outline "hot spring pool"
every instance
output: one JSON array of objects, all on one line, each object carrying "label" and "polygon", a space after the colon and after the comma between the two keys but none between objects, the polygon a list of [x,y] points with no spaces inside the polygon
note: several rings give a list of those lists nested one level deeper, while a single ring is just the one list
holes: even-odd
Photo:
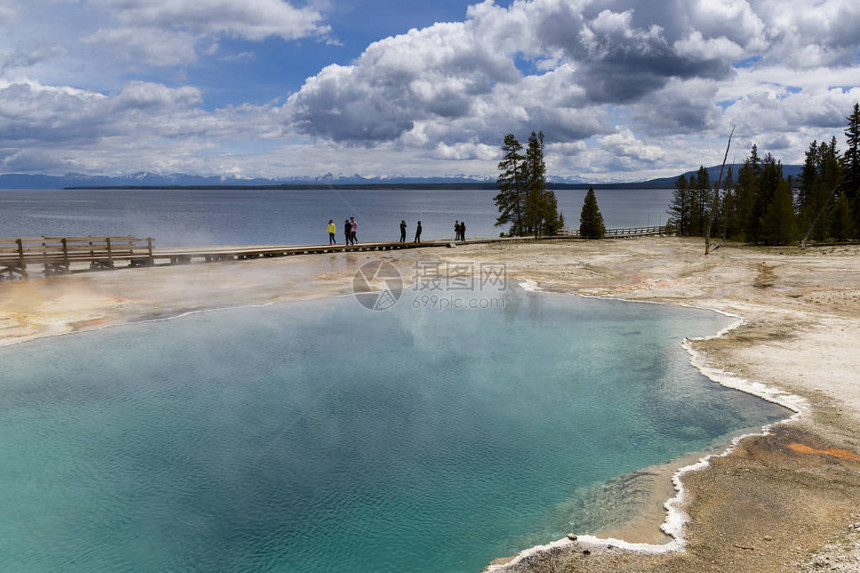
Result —
[{"label": "hot spring pool", "polygon": [[0,351],[4,368],[0,406],[0,567],[5,571],[301,571],[477,572],[491,560],[587,527],[575,508],[583,490],[621,474],[704,448],[718,438],[788,416],[784,409],[710,382],[691,367],[681,339],[717,333],[729,320],[715,313],[673,307],[509,291],[504,310],[418,311],[405,304],[383,312],[367,311],[350,297],[221,311],[36,341]]}]

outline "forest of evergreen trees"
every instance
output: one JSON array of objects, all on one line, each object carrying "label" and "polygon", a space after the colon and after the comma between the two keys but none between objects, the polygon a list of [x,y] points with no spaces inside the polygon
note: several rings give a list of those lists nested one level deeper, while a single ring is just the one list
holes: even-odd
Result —
[{"label": "forest of evergreen trees", "polygon": [[813,141],[807,151],[801,175],[795,180],[783,176],[782,164],[769,153],[760,158],[756,144],[736,174],[729,169],[719,189],[714,188],[717,182],[710,181],[707,170],[703,167],[689,179],[682,175],[676,182],[672,201],[669,207],[669,226],[677,235],[698,236],[707,235],[757,244],[774,245],[791,244],[798,240],[839,241],[860,237],[860,104],[855,104],[846,129],[847,147],[843,154],[838,148],[835,136],[829,143]]}]

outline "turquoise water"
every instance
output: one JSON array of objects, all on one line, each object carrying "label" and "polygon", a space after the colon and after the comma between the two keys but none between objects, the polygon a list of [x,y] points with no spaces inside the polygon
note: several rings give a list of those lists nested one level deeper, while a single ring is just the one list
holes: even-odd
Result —
[{"label": "turquoise water", "polygon": [[581,529],[576,512],[559,516],[558,507],[573,507],[583,488],[705,446],[720,436],[787,416],[783,409],[709,382],[689,366],[681,338],[714,333],[727,323],[723,316],[696,310],[508,291],[505,310],[419,311],[404,303],[384,312],[370,312],[348,298],[239,309],[37,341],[0,351],[4,371],[0,403],[0,571],[355,571],[476,572],[492,559]]}]

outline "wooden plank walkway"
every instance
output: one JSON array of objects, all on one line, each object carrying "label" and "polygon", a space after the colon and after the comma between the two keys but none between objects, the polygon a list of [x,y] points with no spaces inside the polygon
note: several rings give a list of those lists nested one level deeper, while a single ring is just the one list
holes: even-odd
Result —
[{"label": "wooden plank walkway", "polygon": [[360,243],[353,245],[338,244],[334,245],[306,245],[224,247],[190,248],[178,247],[156,250],[153,254],[154,261],[170,264],[185,264],[193,262],[212,262],[232,260],[244,260],[298,255],[352,252],[383,251],[431,247],[447,247],[453,241],[427,241],[419,243],[406,242]]},{"label": "wooden plank walkway", "polygon": [[[489,243],[534,241],[532,237],[477,238],[461,242],[446,240],[427,241],[419,243],[405,242],[387,242],[327,245],[313,245],[214,247],[179,247],[154,249],[154,239],[129,236],[109,237],[54,237],[0,238],[0,279],[28,278],[34,267],[40,269],[45,276],[68,273],[119,268],[187,264],[195,262],[215,262],[314,254],[381,251]],[[665,225],[607,230],[607,239],[665,234]],[[578,230],[564,230],[554,237],[541,237],[540,240],[568,240],[579,238]]]}]

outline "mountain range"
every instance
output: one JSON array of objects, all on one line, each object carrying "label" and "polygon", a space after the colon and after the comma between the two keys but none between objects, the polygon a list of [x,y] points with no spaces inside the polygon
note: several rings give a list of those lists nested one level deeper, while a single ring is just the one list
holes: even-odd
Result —
[{"label": "mountain range", "polygon": [[[365,178],[358,175],[347,176],[327,174],[319,177],[269,178],[245,178],[233,176],[204,176],[184,174],[160,174],[141,172],[120,176],[94,176],[74,173],[58,176],[31,174],[0,174],[0,189],[53,189],[76,188],[168,188],[183,187],[206,188],[218,187],[241,188],[270,187],[290,188],[345,187],[378,187],[387,188],[401,186],[458,187],[495,188],[495,179],[464,176],[446,177],[383,177]],[[651,189],[672,188],[678,176],[673,176],[637,182],[621,182],[594,184],[597,189],[621,188],[632,189]],[[549,176],[548,181],[554,189],[584,189],[590,187],[590,183],[578,177],[568,178]],[[800,173],[801,165],[783,165],[783,175],[796,178]],[[720,166],[708,167],[711,182],[716,184],[719,174]],[[737,164],[731,166],[736,174],[741,165]],[[683,174],[688,178],[697,171],[690,171]]]}]

